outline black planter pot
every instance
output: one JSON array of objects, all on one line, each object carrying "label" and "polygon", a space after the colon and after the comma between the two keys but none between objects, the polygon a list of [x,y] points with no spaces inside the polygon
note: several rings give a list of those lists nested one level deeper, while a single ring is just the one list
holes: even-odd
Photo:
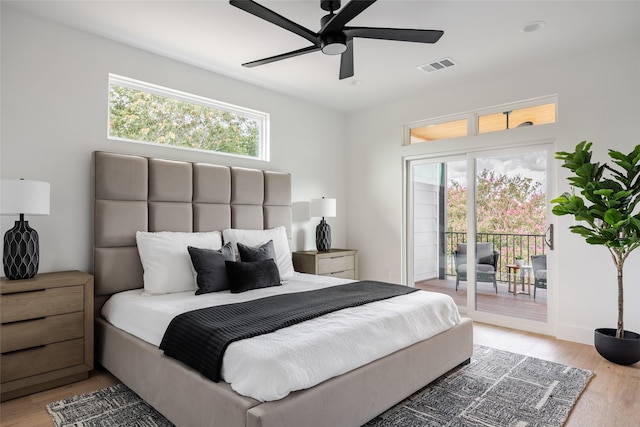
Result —
[{"label": "black planter pot", "polygon": [[640,334],[625,330],[622,338],[616,338],[616,329],[610,328],[600,328],[595,330],[594,339],[595,347],[599,354],[610,362],[622,365],[630,365],[640,361]]}]

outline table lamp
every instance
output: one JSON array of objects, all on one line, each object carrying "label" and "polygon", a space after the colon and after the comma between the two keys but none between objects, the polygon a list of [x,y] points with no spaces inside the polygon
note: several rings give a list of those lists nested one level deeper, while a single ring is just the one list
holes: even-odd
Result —
[{"label": "table lamp", "polygon": [[36,275],[39,265],[39,241],[38,234],[24,219],[24,215],[49,215],[50,207],[50,184],[46,182],[20,179],[3,179],[1,183],[1,195],[0,214],[5,215],[19,215],[19,221],[15,221],[15,226],[5,233],[3,249],[3,264],[5,276],[10,279],[27,279]]},{"label": "table lamp", "polygon": [[329,225],[325,220],[325,217],[336,217],[336,199],[324,198],[320,199],[312,199],[310,202],[310,217],[322,217],[321,221],[316,228],[316,247],[319,252],[328,252],[331,248],[331,229]]}]

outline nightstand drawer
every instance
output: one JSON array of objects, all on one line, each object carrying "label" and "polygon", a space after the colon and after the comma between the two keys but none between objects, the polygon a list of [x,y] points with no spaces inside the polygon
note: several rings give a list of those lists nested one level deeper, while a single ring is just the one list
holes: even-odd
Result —
[{"label": "nightstand drawer", "polygon": [[80,312],[72,313],[6,324],[2,324],[2,345],[0,349],[3,353],[19,350],[76,338],[82,338],[84,333],[84,313]]},{"label": "nightstand drawer", "polygon": [[77,339],[9,353],[1,355],[0,374],[3,383],[75,365],[82,364],[84,360],[84,343],[83,339]]},{"label": "nightstand drawer", "polygon": [[84,293],[83,286],[69,286],[67,287],[52,288],[41,290],[3,294],[0,303],[0,319],[2,323],[12,322],[60,314],[83,311],[84,307]]},{"label": "nightstand drawer", "polygon": [[340,272],[348,270],[354,270],[355,264],[355,259],[353,255],[347,256],[342,256],[323,258],[318,259],[318,274],[323,275]]},{"label": "nightstand drawer", "polygon": [[325,274],[328,276],[346,279],[355,279],[355,270],[346,270],[344,271],[343,271]]},{"label": "nightstand drawer", "polygon": [[298,251],[291,253],[295,271],[303,273],[329,276],[358,280],[358,268],[357,251],[348,249],[332,249],[326,252],[310,251]]},{"label": "nightstand drawer", "polygon": [[2,384],[0,388],[0,400],[4,401],[84,379],[93,367],[93,324],[94,320],[93,309],[93,276],[77,271],[64,271],[38,274],[30,279],[11,280],[4,277],[0,278],[0,377]]}]

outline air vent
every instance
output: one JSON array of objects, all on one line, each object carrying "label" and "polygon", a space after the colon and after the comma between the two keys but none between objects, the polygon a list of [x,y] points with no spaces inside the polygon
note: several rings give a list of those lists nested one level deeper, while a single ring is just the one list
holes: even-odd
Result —
[{"label": "air vent", "polygon": [[420,70],[427,73],[448,68],[449,68],[457,64],[450,58],[445,58],[430,63],[421,65],[417,67]]}]

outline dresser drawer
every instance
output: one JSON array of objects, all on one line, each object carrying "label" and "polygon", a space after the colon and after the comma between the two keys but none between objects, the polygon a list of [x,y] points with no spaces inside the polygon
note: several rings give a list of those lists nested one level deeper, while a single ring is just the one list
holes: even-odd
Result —
[{"label": "dresser drawer", "polygon": [[0,368],[0,376],[3,383],[39,374],[80,364],[84,362],[84,339],[74,339],[25,350],[21,350],[1,355]]},{"label": "dresser drawer", "polygon": [[41,290],[13,293],[3,294],[0,300],[0,321],[4,323],[44,317],[52,315],[83,311],[84,307],[84,293],[83,286],[69,286]]},{"label": "dresser drawer", "polygon": [[318,259],[318,274],[322,275],[326,275],[330,273],[334,273],[349,270],[354,270],[355,264],[355,258],[352,254],[347,256],[342,256],[322,258]]},{"label": "dresser drawer", "polygon": [[1,326],[2,344],[0,350],[4,353],[13,351],[67,340],[77,338],[82,338],[84,333],[84,313],[80,312],[51,316],[36,319],[5,324]]}]

